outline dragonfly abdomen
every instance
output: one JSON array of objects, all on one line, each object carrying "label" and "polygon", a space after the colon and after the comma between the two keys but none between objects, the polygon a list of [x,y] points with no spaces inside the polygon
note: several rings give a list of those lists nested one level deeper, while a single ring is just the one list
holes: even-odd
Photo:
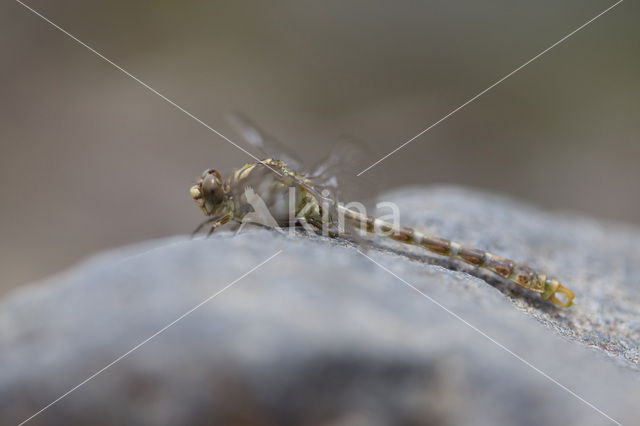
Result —
[{"label": "dragonfly abdomen", "polygon": [[[489,270],[502,277],[510,280],[520,286],[534,292],[541,293],[543,298],[547,299],[560,306],[570,306],[574,296],[572,292],[561,285],[557,280],[548,278],[529,267],[491,253],[439,237],[422,233],[409,227],[398,227],[374,217],[364,215],[342,207],[342,210],[346,217],[368,232],[385,236],[400,242],[421,247],[436,254],[457,259],[474,266]],[[561,293],[564,297],[564,301],[555,297],[556,292]]]},{"label": "dragonfly abdomen", "polygon": [[507,259],[482,250],[460,244],[440,237],[423,234],[410,228],[403,227],[398,230],[398,236],[390,235],[391,238],[419,246],[439,255],[447,256],[458,259],[466,263],[489,270],[504,278],[509,279],[519,285],[533,291],[541,293],[544,292],[544,284],[547,277],[539,274],[530,268]]}]

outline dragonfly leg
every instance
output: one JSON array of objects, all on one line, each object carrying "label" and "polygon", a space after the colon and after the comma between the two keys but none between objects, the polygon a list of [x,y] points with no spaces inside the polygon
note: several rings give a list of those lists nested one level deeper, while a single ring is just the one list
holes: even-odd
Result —
[{"label": "dragonfly leg", "polygon": [[297,217],[308,217],[311,213],[313,209],[315,206],[308,197],[304,199],[304,204],[302,208],[300,208],[296,214]]},{"label": "dragonfly leg", "polygon": [[212,235],[216,228],[225,224],[231,220],[231,215],[227,215],[213,223],[208,233],[207,234],[207,238]]},{"label": "dragonfly leg", "polygon": [[320,231],[324,233],[326,231],[327,235],[331,238],[336,238],[341,236],[340,231],[338,227],[330,222],[325,225],[321,219],[312,217],[308,219],[309,223]]},{"label": "dragonfly leg", "polygon": [[301,225],[302,229],[308,233],[315,233],[319,230],[321,230],[321,226],[320,228],[314,223],[313,219],[302,216],[296,218],[297,222]]},{"label": "dragonfly leg", "polygon": [[197,233],[206,225],[219,219],[217,218],[210,218],[212,219],[207,219],[200,223],[196,228],[191,234],[191,238],[194,238]]},{"label": "dragonfly leg", "polygon": [[207,219],[198,225],[191,235],[191,238],[195,237],[195,236],[204,226],[213,222],[213,224],[207,235],[210,236],[214,231],[218,227],[227,223],[231,219],[231,215],[226,215],[221,218],[217,217]]}]

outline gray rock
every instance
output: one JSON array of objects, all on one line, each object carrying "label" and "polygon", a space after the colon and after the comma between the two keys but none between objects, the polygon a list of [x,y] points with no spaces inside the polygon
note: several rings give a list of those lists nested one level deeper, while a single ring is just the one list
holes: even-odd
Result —
[{"label": "gray rock", "polygon": [[[557,276],[577,294],[575,307],[559,309],[504,281],[412,248],[374,238],[366,254],[404,280],[406,284],[364,257],[350,241],[254,230],[235,237],[224,232],[207,239],[169,238],[104,253],[63,274],[15,293],[0,303],[0,424],[18,424],[277,252],[282,252],[39,414],[27,424],[333,424],[338,425],[381,424],[561,424],[570,425],[613,424],[603,413],[624,424],[635,424],[640,418],[640,298],[640,230],[616,224],[607,224],[579,216],[551,214],[496,196],[450,187],[404,190],[384,197],[402,207],[404,223],[518,260]],[[473,274],[445,269],[441,264]]]}]

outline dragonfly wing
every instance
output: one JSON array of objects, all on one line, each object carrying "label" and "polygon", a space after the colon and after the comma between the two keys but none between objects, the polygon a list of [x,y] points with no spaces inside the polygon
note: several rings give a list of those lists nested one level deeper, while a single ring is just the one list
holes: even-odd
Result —
[{"label": "dragonfly wing", "polygon": [[323,158],[310,168],[304,167],[302,162],[292,150],[272,136],[262,130],[250,119],[241,113],[235,112],[227,116],[229,122],[236,132],[240,135],[261,155],[283,161],[293,170],[308,177],[318,195],[324,189],[329,191],[330,197],[336,199],[341,198],[349,200],[356,200],[355,196],[362,198],[369,198],[372,194],[370,193],[375,186],[368,183],[365,178],[356,177],[356,173],[369,164],[369,150],[366,145],[352,137],[343,136]]},{"label": "dragonfly wing", "polygon": [[352,137],[343,136],[333,147],[326,156],[317,162],[311,169],[309,177],[313,184],[321,188],[328,189],[333,194],[343,199],[353,198],[353,196],[366,197],[371,194],[363,194],[364,188],[373,188],[362,177],[356,177],[357,172],[368,164],[369,150],[366,144]]},{"label": "dragonfly wing", "polygon": [[268,157],[280,160],[284,162],[291,167],[298,170],[302,164],[298,157],[291,149],[262,130],[246,116],[237,112],[228,115],[227,118],[230,124],[239,135],[257,150],[259,155],[264,155],[263,160]]}]

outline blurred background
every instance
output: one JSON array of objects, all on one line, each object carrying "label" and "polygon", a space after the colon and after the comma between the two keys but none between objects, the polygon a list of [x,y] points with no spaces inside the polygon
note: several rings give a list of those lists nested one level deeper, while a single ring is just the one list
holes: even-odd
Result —
[{"label": "blurred background", "polygon": [[[374,162],[614,3],[599,0],[543,1],[442,1],[420,2],[357,1],[347,2],[275,1],[220,2],[30,0],[27,4],[247,149],[225,120],[227,112],[241,110],[312,163],[345,133],[368,143]],[[15,1],[0,3],[0,186],[2,193],[0,216],[0,297],[12,288],[61,270],[96,251],[146,239],[191,232],[202,216],[188,195],[188,188],[205,168],[231,169],[250,161],[249,157],[42,20]],[[365,174],[362,183],[379,191],[401,186],[453,183],[509,194],[549,210],[578,210],[597,217],[640,224],[639,171],[640,26],[636,25],[640,10],[637,2],[625,2]]]}]

